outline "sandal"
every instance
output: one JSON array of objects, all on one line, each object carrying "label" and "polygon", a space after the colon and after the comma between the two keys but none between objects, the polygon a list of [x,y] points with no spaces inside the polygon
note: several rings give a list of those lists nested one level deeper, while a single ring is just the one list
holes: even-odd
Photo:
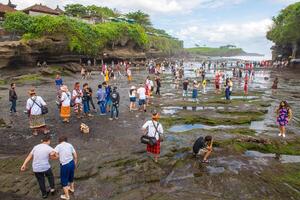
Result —
[{"label": "sandal", "polygon": [[200,162],[208,164],[209,162],[209,160],[203,160]]}]

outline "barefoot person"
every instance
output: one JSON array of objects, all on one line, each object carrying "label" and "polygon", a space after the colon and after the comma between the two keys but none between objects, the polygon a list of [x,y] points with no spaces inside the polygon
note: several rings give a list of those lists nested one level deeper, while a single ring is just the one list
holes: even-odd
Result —
[{"label": "barefoot person", "polygon": [[150,137],[155,137],[156,141],[156,144],[153,145],[147,144],[147,152],[153,155],[154,157],[154,161],[157,162],[160,154],[160,139],[163,133],[163,129],[162,125],[158,122],[159,118],[159,114],[155,111],[153,111],[152,114],[152,120],[149,120],[142,126],[142,130],[146,133],[144,134]]},{"label": "barefoot person", "polygon": [[289,122],[292,118],[292,111],[290,107],[286,101],[282,101],[280,104],[278,109],[277,110],[277,122],[279,126],[280,133],[277,135],[284,137],[286,137],[286,128],[285,128],[288,124]]},{"label": "barefoot person", "polygon": [[50,132],[46,126],[44,115],[42,113],[42,106],[46,106],[46,104],[42,97],[36,95],[35,89],[31,89],[29,92],[29,96],[31,97],[27,100],[26,107],[28,113],[29,119],[30,128],[32,129],[32,134],[36,136],[38,133],[38,131],[43,131],[44,134],[46,134]]},{"label": "barefoot person", "polygon": [[64,193],[65,194],[60,196],[61,199],[69,200],[70,198],[69,192],[75,193],[73,192],[75,191],[74,184],[74,175],[75,169],[77,165],[77,161],[78,159],[77,154],[72,144],[68,143],[67,141],[67,137],[63,136],[59,138],[59,143],[55,148],[56,156],[59,157],[60,165],[60,174],[61,184],[63,188]]},{"label": "barefoot person", "polygon": [[61,96],[61,100],[60,98],[61,104],[60,115],[63,120],[63,122],[69,123],[70,116],[71,112],[71,105],[70,107],[71,101],[71,94],[68,90],[68,87],[65,85],[64,84],[61,88],[62,93]]},{"label": "barefoot person", "polygon": [[195,156],[198,155],[202,155],[204,156],[202,162],[203,163],[209,163],[208,158],[210,155],[212,151],[213,140],[211,135],[210,137],[209,135],[204,138],[203,137],[199,137],[195,142],[193,146],[193,153]]},{"label": "barefoot person", "polygon": [[[21,165],[21,170],[22,172],[26,170],[27,166],[31,159],[33,159],[32,164],[32,169],[35,175],[39,185],[42,194],[42,198],[46,199],[49,193],[49,192],[54,193],[55,191],[54,177],[51,168],[49,161],[49,157],[50,158],[56,159],[55,154],[54,148],[50,147],[50,136],[46,136],[42,139],[42,143],[38,145],[34,146],[34,147],[25,160],[22,166]],[[45,177],[47,177],[50,187],[50,191],[47,191],[46,188],[45,181]]]}]

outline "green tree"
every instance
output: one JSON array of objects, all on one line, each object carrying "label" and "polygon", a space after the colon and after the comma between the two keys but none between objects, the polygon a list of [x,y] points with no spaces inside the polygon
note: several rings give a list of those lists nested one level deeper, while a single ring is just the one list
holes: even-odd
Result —
[{"label": "green tree", "polygon": [[65,14],[69,16],[78,17],[80,17],[88,15],[88,11],[86,7],[80,4],[69,4],[65,6]]},{"label": "green tree", "polygon": [[15,12],[7,13],[5,16],[5,20],[3,26],[7,31],[16,33],[21,34],[25,33],[31,29],[31,25],[33,20],[33,17],[30,16],[24,13],[25,12],[17,11],[19,12]]},{"label": "green tree", "polygon": [[269,31],[267,33],[267,38],[272,41],[279,45],[288,45],[292,46],[292,55],[293,59],[297,55],[298,47],[300,40],[300,2],[296,2],[298,3],[293,4],[282,10],[281,11],[278,16],[274,17],[273,18],[273,24]]},{"label": "green tree", "polygon": [[130,12],[125,16],[131,19],[135,20],[135,22],[139,24],[145,28],[151,27],[152,25],[150,18],[150,16],[146,13],[143,12],[139,10],[135,12]]}]

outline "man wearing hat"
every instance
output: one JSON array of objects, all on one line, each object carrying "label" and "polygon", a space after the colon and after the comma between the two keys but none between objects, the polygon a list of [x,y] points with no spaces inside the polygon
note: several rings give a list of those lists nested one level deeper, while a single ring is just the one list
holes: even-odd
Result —
[{"label": "man wearing hat", "polygon": [[150,137],[155,137],[156,141],[157,142],[153,145],[147,144],[147,153],[152,154],[154,157],[154,161],[157,162],[160,154],[160,144],[163,132],[163,128],[161,124],[158,122],[159,118],[159,113],[155,110],[153,111],[152,112],[152,120],[149,120],[142,126],[142,130],[146,133],[144,134]]},{"label": "man wearing hat", "polygon": [[70,103],[71,105],[71,94],[68,90],[68,87],[65,85],[64,85],[60,88],[62,92],[60,102],[61,100],[61,104],[60,115],[63,120],[63,122],[69,123],[70,116],[71,110]]},{"label": "man wearing hat", "polygon": [[36,95],[35,89],[31,89],[29,92],[29,99],[27,100],[26,107],[28,113],[30,126],[33,132],[33,135],[37,135],[39,130],[43,131],[45,135],[46,134],[50,132],[48,129],[47,129],[45,121],[44,116],[42,113],[42,106],[46,106],[46,104],[42,97]]}]

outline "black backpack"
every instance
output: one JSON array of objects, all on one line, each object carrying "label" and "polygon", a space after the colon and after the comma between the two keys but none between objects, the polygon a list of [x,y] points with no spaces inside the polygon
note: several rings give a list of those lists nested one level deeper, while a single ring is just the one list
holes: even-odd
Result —
[{"label": "black backpack", "polygon": [[117,103],[119,94],[116,92],[112,92],[111,95],[111,99],[113,103]]}]

